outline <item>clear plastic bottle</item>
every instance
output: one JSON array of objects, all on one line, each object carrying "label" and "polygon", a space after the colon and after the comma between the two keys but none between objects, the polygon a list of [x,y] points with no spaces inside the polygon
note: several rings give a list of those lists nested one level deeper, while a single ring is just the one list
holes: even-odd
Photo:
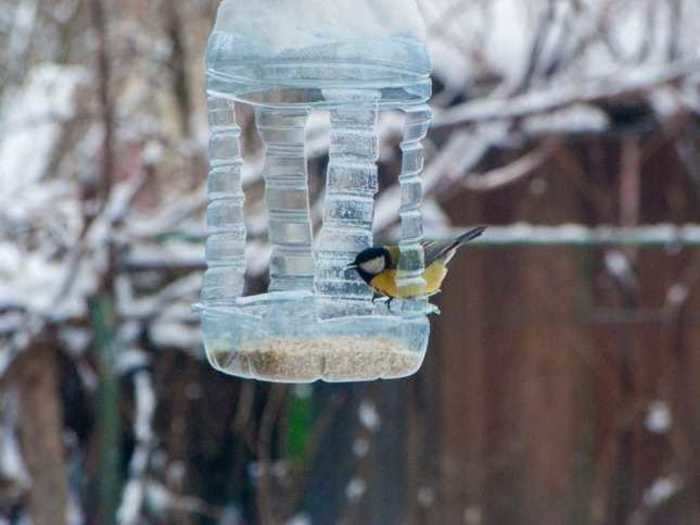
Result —
[{"label": "clear plastic bottle", "polygon": [[[429,128],[430,65],[420,16],[414,0],[263,0],[255,2],[223,0],[207,50],[207,84],[210,130],[210,156],[207,259],[202,295],[203,336],[209,360],[215,368],[237,376],[288,382],[364,380],[408,376],[419,368],[425,353],[429,332],[426,299],[397,301],[389,312],[385,305],[371,303],[372,293],[354,272],[343,269],[359,251],[371,245],[378,158],[377,115],[381,109],[401,109],[406,115],[400,183],[402,188],[400,286],[415,293],[421,291],[423,266],[421,204],[422,139]],[[257,126],[267,149],[264,173],[272,250],[269,293],[241,298],[245,269],[245,225],[240,174],[241,164],[233,102],[255,105]],[[325,195],[323,225],[317,240],[312,236],[304,145],[304,127],[310,110],[329,110],[331,119],[330,156]]]}]

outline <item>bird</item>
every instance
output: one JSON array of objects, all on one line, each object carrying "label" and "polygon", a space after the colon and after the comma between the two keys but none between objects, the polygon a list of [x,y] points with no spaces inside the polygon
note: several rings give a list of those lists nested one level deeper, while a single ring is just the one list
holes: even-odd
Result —
[{"label": "bird", "polygon": [[[418,296],[407,295],[399,290],[397,280],[397,271],[400,254],[399,245],[386,245],[367,248],[358,253],[353,262],[346,266],[345,270],[355,270],[364,281],[375,293],[374,299],[378,296],[388,297],[388,307],[394,298],[411,299]],[[425,296],[431,296],[440,292],[440,288],[447,274],[447,266],[459,248],[482,234],[487,227],[479,226],[448,239],[440,240],[425,240],[421,242],[424,250],[424,270],[423,277],[426,283]]]}]

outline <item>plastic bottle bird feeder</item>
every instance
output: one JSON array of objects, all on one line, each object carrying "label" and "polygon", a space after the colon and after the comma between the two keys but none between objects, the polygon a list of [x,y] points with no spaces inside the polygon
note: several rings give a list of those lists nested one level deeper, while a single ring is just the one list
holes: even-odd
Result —
[{"label": "plastic bottle bird feeder", "polygon": [[[349,381],[404,377],[417,371],[423,360],[429,336],[427,299],[393,301],[390,311],[383,302],[371,303],[372,293],[353,271],[345,269],[359,251],[371,245],[374,198],[377,188],[378,143],[376,125],[379,110],[405,111],[401,187],[402,191],[399,287],[414,294],[423,290],[423,266],[421,202],[422,141],[429,127],[430,63],[424,42],[424,30],[416,4],[411,0],[336,0],[327,3],[316,0],[222,1],[207,50],[208,105],[210,128],[210,166],[208,189],[206,270],[200,307],[207,358],[216,369],[235,376],[282,382]],[[234,101],[254,105],[258,130],[267,147],[264,174],[269,236],[272,247],[269,290],[266,294],[243,297],[246,236],[238,138],[240,133],[234,117]],[[323,224],[317,239],[312,238],[304,145],[304,128],[310,111],[330,111],[330,156],[326,182]]]}]

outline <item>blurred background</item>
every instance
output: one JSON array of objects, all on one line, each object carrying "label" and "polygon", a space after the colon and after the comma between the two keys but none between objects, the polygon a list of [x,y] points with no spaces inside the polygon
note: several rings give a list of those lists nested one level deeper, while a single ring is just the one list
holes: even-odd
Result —
[{"label": "blurred background", "polygon": [[[215,372],[206,363],[192,303],[197,302],[202,276],[207,136],[203,54],[217,4],[215,0],[0,0],[0,524],[234,525],[239,524],[576,524],[700,524],[700,226],[700,80],[700,4],[695,0],[421,0],[434,61],[434,125],[426,142],[426,233],[439,236],[471,224],[490,224],[486,236],[452,262],[424,367],[413,378],[367,384],[286,386],[237,380]],[[260,172],[263,154],[250,109],[241,108],[250,245],[248,294],[265,290],[268,258]],[[377,239],[396,235],[396,203],[392,195],[400,168],[401,116],[386,113],[381,119]],[[320,206],[328,151],[327,115],[314,116],[307,131],[312,199]]]}]

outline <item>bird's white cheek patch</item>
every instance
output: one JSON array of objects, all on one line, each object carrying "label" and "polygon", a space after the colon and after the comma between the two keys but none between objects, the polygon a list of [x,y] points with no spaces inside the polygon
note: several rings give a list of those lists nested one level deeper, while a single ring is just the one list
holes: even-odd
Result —
[{"label": "bird's white cheek patch", "polygon": [[385,262],[383,257],[378,257],[373,259],[366,261],[360,264],[360,268],[365,272],[369,274],[374,275],[381,273],[385,268]]}]

